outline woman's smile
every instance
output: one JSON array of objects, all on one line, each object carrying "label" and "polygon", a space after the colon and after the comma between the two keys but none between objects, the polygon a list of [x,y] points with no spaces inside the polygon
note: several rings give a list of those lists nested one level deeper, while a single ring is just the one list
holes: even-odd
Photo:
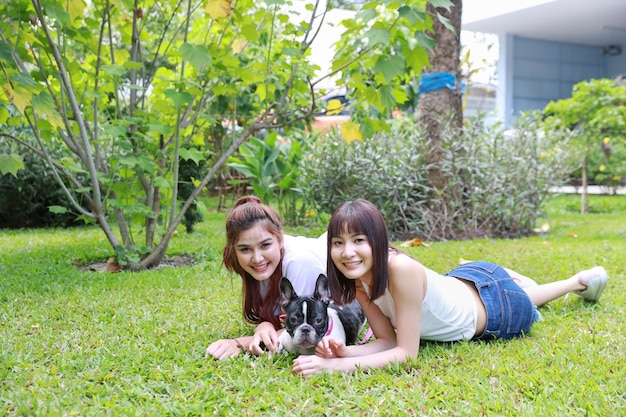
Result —
[{"label": "woman's smile", "polygon": [[345,233],[335,237],[331,240],[331,249],[330,254],[332,259],[335,264],[346,277],[350,279],[360,279],[369,274],[373,264],[372,251],[371,247],[365,235],[356,233]]},{"label": "woman's smile", "polygon": [[235,246],[238,261],[242,268],[253,277],[256,281],[263,281],[270,278],[276,269],[280,264],[282,255],[281,250],[283,243],[274,235],[261,226],[257,225],[249,229],[243,231],[239,234],[239,238]]}]

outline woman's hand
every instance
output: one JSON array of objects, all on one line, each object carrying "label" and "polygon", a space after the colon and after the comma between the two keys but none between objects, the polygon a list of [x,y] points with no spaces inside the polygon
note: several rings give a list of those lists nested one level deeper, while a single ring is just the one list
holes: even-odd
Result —
[{"label": "woman's hand", "polygon": [[278,343],[278,333],[272,324],[268,322],[263,322],[256,326],[255,333],[249,347],[249,351],[257,355],[261,355],[265,353],[262,345],[264,345],[265,349],[271,352],[277,351]]},{"label": "woman's hand", "polygon": [[326,336],[316,345],[315,352],[316,355],[325,358],[334,358],[343,357],[347,356],[347,348],[344,342],[336,339]]},{"label": "woman's hand", "polygon": [[331,366],[336,359],[329,359],[314,355],[301,355],[295,359],[294,358],[292,372],[305,376],[327,372],[334,372],[335,370]]},{"label": "woman's hand", "polygon": [[219,360],[228,359],[237,356],[242,350],[240,347],[240,343],[233,339],[223,339],[213,342],[206,350],[205,357],[212,357]]}]

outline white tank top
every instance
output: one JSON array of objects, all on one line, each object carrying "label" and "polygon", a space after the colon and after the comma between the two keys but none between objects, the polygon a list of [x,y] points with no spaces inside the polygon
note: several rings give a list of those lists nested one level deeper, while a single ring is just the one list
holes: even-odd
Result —
[{"label": "white tank top", "polygon": [[[469,288],[458,279],[440,274],[423,266],[427,276],[427,287],[425,296],[423,301],[420,339],[435,341],[455,341],[465,339],[472,339],[475,333],[478,313],[476,304]],[[387,288],[384,294],[373,302],[379,307],[385,316],[389,318],[394,327],[397,326],[395,305],[392,296]],[[369,287],[363,283],[364,290],[369,294]]]}]

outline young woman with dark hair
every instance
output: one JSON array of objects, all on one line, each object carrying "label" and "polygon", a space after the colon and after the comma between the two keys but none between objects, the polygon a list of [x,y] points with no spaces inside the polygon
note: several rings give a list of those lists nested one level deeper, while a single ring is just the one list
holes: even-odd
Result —
[{"label": "young woman with dark hair", "polygon": [[327,337],[318,344],[315,355],[301,356],[294,360],[293,372],[306,375],[328,371],[351,371],[361,368],[380,368],[392,362],[403,362],[418,355],[420,340],[453,341],[468,339],[509,339],[521,336],[529,332],[533,323],[540,318],[536,307],[573,291],[585,300],[596,302],[609,280],[603,267],[597,267],[577,273],[570,278],[541,285],[513,271],[488,262],[472,262],[464,264],[443,275],[431,270],[390,244],[384,219],[377,208],[364,199],[343,203],[332,215],[328,228],[328,277],[333,299],[339,304],[358,299],[376,338],[371,343],[355,346],[349,346]]}]

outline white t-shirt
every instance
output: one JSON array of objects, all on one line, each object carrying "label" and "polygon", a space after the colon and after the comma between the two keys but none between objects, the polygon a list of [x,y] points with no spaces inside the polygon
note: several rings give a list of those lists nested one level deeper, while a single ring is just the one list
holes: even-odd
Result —
[{"label": "white t-shirt", "polygon": [[325,233],[317,238],[311,238],[299,236],[284,235],[284,242],[285,252],[282,264],[282,268],[283,276],[289,279],[297,295],[302,296],[312,296],[315,289],[315,284],[317,279],[320,274],[326,274],[327,250],[327,234]]}]

